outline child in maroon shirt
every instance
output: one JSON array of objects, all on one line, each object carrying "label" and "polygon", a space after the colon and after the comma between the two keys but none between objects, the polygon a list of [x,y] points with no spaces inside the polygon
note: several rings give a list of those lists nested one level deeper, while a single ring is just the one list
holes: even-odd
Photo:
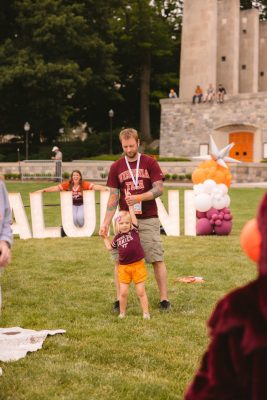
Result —
[{"label": "child in maroon shirt", "polygon": [[135,282],[136,291],[140,301],[143,312],[143,319],[150,319],[148,307],[148,301],[144,283],[147,277],[147,273],[144,261],[144,251],[141,245],[138,230],[137,220],[134,212],[133,207],[129,207],[129,211],[120,211],[118,216],[116,219],[116,227],[117,233],[112,242],[110,243],[109,239],[104,235],[104,242],[108,250],[111,250],[117,248],[119,253],[119,274],[120,296],[119,300],[120,308],[119,318],[124,318],[125,317],[130,281]]}]

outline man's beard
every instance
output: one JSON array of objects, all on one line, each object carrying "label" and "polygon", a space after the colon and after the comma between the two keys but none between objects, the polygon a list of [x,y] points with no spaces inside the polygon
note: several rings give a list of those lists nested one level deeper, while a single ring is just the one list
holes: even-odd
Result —
[{"label": "man's beard", "polygon": [[131,161],[133,159],[137,157],[138,151],[134,152],[135,153],[131,152],[130,155],[126,154],[127,158]]}]

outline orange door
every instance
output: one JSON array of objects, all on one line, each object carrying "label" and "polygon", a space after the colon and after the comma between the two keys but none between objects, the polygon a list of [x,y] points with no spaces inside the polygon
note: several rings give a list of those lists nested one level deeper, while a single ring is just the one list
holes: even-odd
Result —
[{"label": "orange door", "polygon": [[254,134],[251,132],[237,132],[233,133],[229,133],[229,142],[230,143],[234,142],[235,144],[231,150],[230,151],[229,156],[243,162],[252,162],[253,160],[253,144]]}]

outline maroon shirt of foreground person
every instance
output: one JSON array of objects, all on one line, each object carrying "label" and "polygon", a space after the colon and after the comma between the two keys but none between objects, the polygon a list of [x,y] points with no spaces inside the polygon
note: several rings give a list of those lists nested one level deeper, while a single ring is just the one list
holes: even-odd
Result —
[{"label": "maroon shirt of foreground person", "polygon": [[208,323],[211,338],[210,343],[203,357],[199,368],[185,395],[185,400],[267,400],[267,279],[267,194],[265,194],[258,213],[257,221],[262,240],[260,260],[258,264],[259,274],[255,280],[248,284],[229,293],[217,304]]},{"label": "maroon shirt of foreground person", "polygon": [[[119,206],[120,210],[128,210],[128,206],[125,200],[125,190],[130,191],[131,194],[136,195],[146,192],[152,189],[152,184],[157,181],[164,180],[164,176],[156,160],[146,155],[141,154],[138,177],[138,188],[136,190],[130,174],[124,157],[123,157],[112,164],[107,181],[107,186],[114,188],[120,189],[120,193]],[[142,214],[137,214],[136,217],[142,219],[157,217],[158,215],[156,201],[154,200],[150,200],[142,202]],[[132,162],[129,162],[134,178],[136,173],[137,160]]]}]

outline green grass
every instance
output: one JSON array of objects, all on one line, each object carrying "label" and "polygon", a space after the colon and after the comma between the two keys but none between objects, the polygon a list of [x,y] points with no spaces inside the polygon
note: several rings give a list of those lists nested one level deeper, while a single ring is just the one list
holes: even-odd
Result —
[{"label": "green grass", "polygon": [[[260,189],[232,189],[230,194],[232,202],[231,209],[234,216],[234,229],[229,237],[163,237],[168,275],[169,296],[172,303],[171,313],[163,314],[158,310],[158,293],[151,266],[146,287],[150,303],[151,321],[143,321],[133,286],[130,293],[127,319],[121,321],[111,312],[114,299],[113,266],[101,240],[97,235],[90,238],[31,239],[26,241],[15,239],[12,264],[7,268],[1,279],[3,295],[2,327],[18,326],[35,329],[66,329],[66,334],[47,338],[41,350],[29,354],[22,360],[10,363],[0,363],[5,373],[0,379],[0,400],[7,400],[151,400],[180,400],[197,367],[208,340],[206,328],[206,321],[217,300],[230,290],[247,282],[256,276],[256,266],[248,260],[239,245],[239,234],[244,222],[255,215],[258,203],[264,192]],[[39,183],[7,183],[9,191],[22,193],[24,204],[29,204],[28,193],[43,186]],[[47,225],[60,225],[59,207],[47,207],[45,211]],[[206,282],[202,284],[184,284],[175,282],[175,278],[185,275],[203,276]],[[57,194],[46,194],[45,203],[58,202]]]}]

